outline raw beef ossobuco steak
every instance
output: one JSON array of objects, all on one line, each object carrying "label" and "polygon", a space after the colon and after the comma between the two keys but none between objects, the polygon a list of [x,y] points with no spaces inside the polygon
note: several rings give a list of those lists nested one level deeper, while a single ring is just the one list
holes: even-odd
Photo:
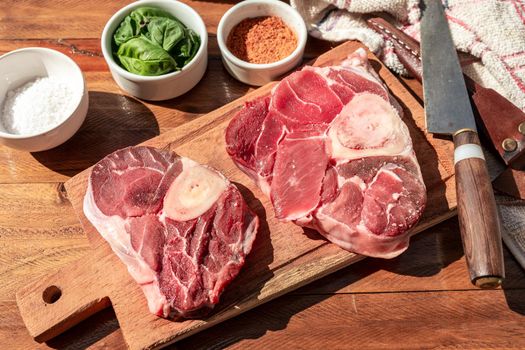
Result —
[{"label": "raw beef ossobuco steak", "polygon": [[162,317],[200,317],[218,303],[220,295],[226,286],[237,276],[254,241],[259,224],[258,217],[248,208],[239,190],[217,171],[170,152],[142,146],[136,146],[119,150],[107,156],[93,167],[84,201],[84,212],[86,216],[126,266],[130,274],[143,290],[151,312]]},{"label": "raw beef ossobuco steak", "polygon": [[364,50],[359,49],[338,66],[320,67],[306,67],[288,76],[273,88],[270,95],[247,103],[231,121],[226,131],[227,151],[239,168],[252,178],[272,201],[276,217],[282,221],[292,221],[301,226],[315,229],[329,240],[345,249],[364,255],[387,258],[396,257],[408,247],[409,229],[418,222],[426,203],[426,191],[407,127],[400,117],[402,110],[369,64]]}]

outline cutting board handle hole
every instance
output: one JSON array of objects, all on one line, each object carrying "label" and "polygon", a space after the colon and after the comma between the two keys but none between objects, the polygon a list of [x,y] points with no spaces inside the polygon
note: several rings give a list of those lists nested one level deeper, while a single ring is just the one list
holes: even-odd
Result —
[{"label": "cutting board handle hole", "polygon": [[52,286],[47,287],[44,291],[42,295],[43,301],[48,304],[52,304],[59,300],[62,294],[62,291],[56,286],[52,285]]}]

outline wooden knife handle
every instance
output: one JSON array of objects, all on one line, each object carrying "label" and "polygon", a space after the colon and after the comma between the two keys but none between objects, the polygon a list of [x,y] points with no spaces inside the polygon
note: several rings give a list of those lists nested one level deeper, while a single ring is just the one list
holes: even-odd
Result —
[{"label": "wooden knife handle", "polygon": [[455,148],[454,155],[458,208],[458,213],[464,251],[469,270],[472,283],[481,288],[495,288],[500,285],[505,275],[503,257],[501,235],[501,225],[491,183],[477,133],[469,129],[464,129],[457,132],[454,136],[454,144]]}]

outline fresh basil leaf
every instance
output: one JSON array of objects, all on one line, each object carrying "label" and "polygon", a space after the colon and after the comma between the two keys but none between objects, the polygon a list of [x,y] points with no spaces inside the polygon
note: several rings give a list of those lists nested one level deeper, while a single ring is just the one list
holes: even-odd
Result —
[{"label": "fresh basil leaf", "polygon": [[143,33],[146,31],[148,23],[154,18],[158,17],[163,18],[167,18],[171,19],[176,20],[174,16],[162,9],[154,7],[141,7],[132,11],[130,15],[136,22],[140,27]]},{"label": "fresh basil leaf", "polygon": [[142,75],[161,75],[181,68],[192,60],[198,51],[200,44],[200,37],[194,32],[169,13],[159,8],[151,7],[141,7],[132,11],[123,21],[113,35],[113,51],[117,61],[130,72]]},{"label": "fresh basil leaf", "polygon": [[179,67],[183,67],[190,51],[191,42],[188,36],[185,36],[185,38],[179,42],[179,44],[173,49],[171,54],[176,60]]},{"label": "fresh basil leaf", "polygon": [[118,28],[115,32],[113,37],[116,44],[118,46],[130,39],[138,35],[140,30],[135,20],[130,17],[131,16],[126,16],[124,20],[121,23]]},{"label": "fresh basil leaf", "polygon": [[199,49],[200,43],[200,38],[192,29],[187,29],[185,38],[179,43],[172,52],[172,55],[174,55],[179,67],[182,67],[189,63],[194,57]]},{"label": "fresh basil leaf", "polygon": [[156,17],[151,19],[147,26],[148,30],[148,34],[147,35],[150,40],[159,45],[165,50],[169,52],[171,49],[177,45],[179,41],[183,39],[185,35],[185,29],[182,23],[179,22],[179,21],[167,18]]},{"label": "fresh basil leaf", "polygon": [[179,56],[185,58],[190,56],[191,50],[192,45],[191,38],[188,36],[187,36],[182,44],[179,48],[180,51]]},{"label": "fresh basil leaf", "polygon": [[177,63],[163,48],[144,37],[142,36],[130,39],[121,45],[118,50],[117,55],[121,63],[125,69],[132,73],[147,76],[155,76],[169,73],[177,68]]},{"label": "fresh basil leaf", "polygon": [[187,58],[184,63],[184,65],[188,64],[195,56],[199,49],[200,45],[200,38],[193,30],[189,29],[188,28],[188,33],[190,37],[190,41],[192,42],[192,45],[189,56]]}]

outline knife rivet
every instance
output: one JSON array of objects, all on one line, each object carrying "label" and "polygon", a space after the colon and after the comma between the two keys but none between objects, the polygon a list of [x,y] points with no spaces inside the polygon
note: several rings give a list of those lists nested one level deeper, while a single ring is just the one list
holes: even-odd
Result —
[{"label": "knife rivet", "polygon": [[518,131],[523,135],[525,135],[525,122],[521,122],[523,123],[520,123],[518,127]]},{"label": "knife rivet", "polygon": [[517,148],[517,141],[511,138],[507,138],[502,142],[502,146],[504,150],[508,152],[512,152],[516,150]]}]

